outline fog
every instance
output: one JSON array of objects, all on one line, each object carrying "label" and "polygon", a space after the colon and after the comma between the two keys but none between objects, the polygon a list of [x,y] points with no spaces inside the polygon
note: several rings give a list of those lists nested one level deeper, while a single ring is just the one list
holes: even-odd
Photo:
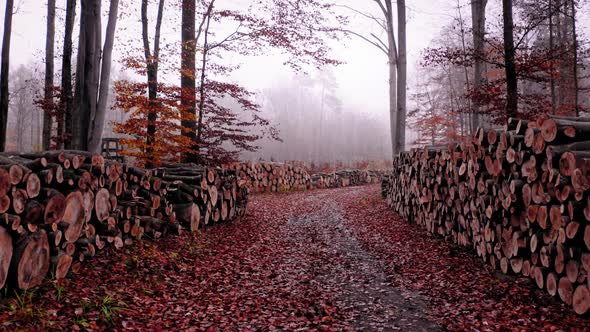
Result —
[{"label": "fog", "polygon": [[[279,130],[281,141],[274,141],[266,138],[258,142],[259,151],[241,153],[241,159],[296,160],[314,161],[369,160],[389,159],[390,152],[387,59],[381,52],[364,41],[354,37],[328,42],[333,49],[333,56],[344,63],[338,66],[319,69],[307,66],[300,72],[295,72],[283,64],[284,58],[272,51],[262,56],[223,59],[229,63],[240,63],[240,68],[225,78],[239,83],[256,93],[254,99],[261,107],[261,116],[270,120],[273,126]],[[13,94],[11,103],[9,129],[16,135],[9,135],[11,147],[27,150],[39,149],[39,124],[42,118],[32,100],[41,93],[45,36],[45,1],[22,0],[17,2],[17,10],[13,19],[13,31],[11,55],[11,89]],[[439,41],[457,15],[457,3],[466,22],[470,22],[469,1],[416,0],[408,2],[408,111],[419,102],[410,96],[417,96],[430,88],[420,65],[422,53],[434,40]],[[122,18],[118,28],[114,64],[113,80],[135,75],[123,69],[121,62],[127,44],[134,41],[140,46],[137,40],[140,23],[134,13]],[[350,29],[365,34],[383,35],[375,23],[359,14],[342,7],[342,14],[349,15]],[[379,10],[372,0],[348,0],[339,2],[342,6],[347,5],[365,13],[374,14]],[[172,15],[163,33],[166,45],[176,45],[181,34],[170,26],[179,17]],[[488,8],[488,22],[493,31],[499,27],[499,1],[490,1]],[[58,1],[56,45],[59,54],[63,29],[64,1]],[[105,129],[105,137],[116,136],[112,132],[112,121],[122,121],[125,117],[122,112],[113,109]],[[406,140],[408,146],[423,140],[411,125]],[[163,74],[165,83],[178,84],[178,74]],[[128,2],[129,10],[139,10],[139,2]],[[579,30],[583,36],[587,27],[582,17]],[[229,6],[242,1],[225,2]],[[5,1],[0,1],[0,8],[5,8]],[[172,63],[170,69],[178,64]],[[56,69],[59,63],[56,57]]]}]

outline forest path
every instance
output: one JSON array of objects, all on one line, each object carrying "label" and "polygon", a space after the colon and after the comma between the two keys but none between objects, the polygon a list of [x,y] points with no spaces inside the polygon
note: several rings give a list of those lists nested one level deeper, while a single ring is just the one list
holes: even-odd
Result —
[{"label": "forest path", "polygon": [[[281,269],[285,277],[289,278],[295,270],[298,275],[303,276],[305,281],[322,293],[331,294],[331,302],[348,320],[354,329],[365,331],[391,330],[414,331],[426,331],[437,330],[437,326],[426,319],[426,310],[416,294],[408,294],[392,285],[381,261],[375,258],[361,246],[347,225],[351,222],[344,216],[346,208],[355,208],[354,202],[362,197],[363,190],[354,187],[347,190],[328,190],[311,192],[297,204],[304,205],[291,207],[294,211],[302,210],[306,213],[295,213],[290,216],[287,223],[278,227],[284,236],[286,250],[281,253]],[[351,200],[350,194],[356,198]]]},{"label": "forest path", "polygon": [[68,277],[58,287],[49,280],[21,305],[0,312],[0,330],[74,330],[275,331],[323,330],[328,331],[410,331],[453,330],[457,331],[536,330],[559,330],[567,327],[590,331],[590,320],[578,317],[556,299],[537,289],[529,279],[500,276],[468,251],[456,247],[401,219],[386,206],[379,193],[379,185],[289,193],[252,195],[246,218],[230,223],[215,225],[195,234],[168,237],[155,241],[142,241],[120,251],[109,249],[85,263],[81,271]]}]

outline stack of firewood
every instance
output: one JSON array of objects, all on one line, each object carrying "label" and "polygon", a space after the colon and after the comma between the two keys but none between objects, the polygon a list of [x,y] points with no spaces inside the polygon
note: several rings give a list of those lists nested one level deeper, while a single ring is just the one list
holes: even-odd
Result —
[{"label": "stack of firewood", "polygon": [[[177,207],[177,215],[185,215],[190,211],[195,211],[189,213],[202,214],[198,216],[192,215],[186,218],[191,220],[191,230],[195,230],[199,225],[199,220],[206,225],[210,223],[232,220],[237,216],[245,215],[248,193],[247,187],[243,184],[239,184],[235,170],[199,166],[194,164],[166,164],[152,171],[170,185],[165,197]],[[199,207],[199,211],[194,208],[195,203]],[[184,210],[188,205],[192,207],[188,210]]]},{"label": "stack of firewood", "polygon": [[55,278],[63,278],[70,270],[77,271],[84,260],[95,255],[97,250],[110,246],[120,248],[144,237],[155,239],[168,233],[179,234],[184,229],[196,230],[200,224],[231,219],[244,214],[247,195],[246,189],[238,185],[235,172],[187,165],[175,165],[152,170],[147,170],[107,160],[100,156],[78,151],[61,151],[36,154],[0,155],[0,289],[8,283],[14,288],[27,289],[39,284],[47,274],[51,264],[55,265]]},{"label": "stack of firewood", "polygon": [[257,163],[237,163],[230,168],[237,173],[241,185],[246,185],[253,192],[274,192],[304,190],[311,189],[311,178],[307,171],[303,168],[289,164],[268,162],[261,162]]},{"label": "stack of firewood", "polygon": [[586,313],[590,308],[590,118],[551,117],[543,115],[535,121],[510,119],[504,130],[478,130],[471,141],[446,146],[428,147],[401,154],[394,162],[393,176],[384,178],[382,191],[388,202],[401,216],[461,245],[474,248],[484,261],[506,274],[513,273],[530,277],[540,287],[572,307],[578,315]]},{"label": "stack of firewood", "polygon": [[378,183],[383,172],[376,171],[354,170],[344,170],[331,173],[320,173],[311,175],[302,167],[295,166],[290,164],[267,162],[260,162],[258,163],[243,163],[232,165],[231,169],[235,171],[240,183],[248,187],[253,193],[307,190],[315,188],[334,188]]},{"label": "stack of firewood", "polygon": [[374,171],[352,170],[344,170],[331,173],[319,173],[312,176],[312,183],[315,188],[333,188],[353,186],[378,183],[381,177],[381,173]]}]

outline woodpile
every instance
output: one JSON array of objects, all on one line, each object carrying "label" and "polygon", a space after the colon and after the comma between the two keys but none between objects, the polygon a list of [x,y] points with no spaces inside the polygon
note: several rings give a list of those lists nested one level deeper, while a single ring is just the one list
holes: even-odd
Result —
[{"label": "woodpile", "polygon": [[507,274],[519,274],[532,278],[538,287],[544,289],[552,296],[557,296],[579,314],[585,314],[590,307],[590,119],[580,118],[550,117],[543,115],[535,121],[510,119],[503,130],[478,130],[470,141],[446,146],[428,147],[401,154],[394,162],[393,175],[383,179],[382,191],[389,205],[403,217],[460,245],[473,248],[485,262]]},{"label": "woodpile", "polygon": [[282,163],[266,162],[261,162],[257,163],[242,163],[233,165],[229,168],[236,172],[241,184],[247,186],[253,193],[268,192],[301,191],[303,190],[344,187],[369,184],[379,183],[382,172],[375,171],[355,170],[344,170],[331,173],[321,173],[310,175],[305,168]]},{"label": "woodpile", "polygon": [[179,234],[185,229],[194,231],[202,224],[232,219],[245,213],[247,190],[239,186],[235,172],[189,165],[171,165],[153,170],[147,170],[104,159],[100,156],[78,151],[54,151],[38,154],[0,155],[0,289],[6,286],[26,290],[39,284],[46,276],[51,266],[55,267],[55,278],[62,278],[69,272],[79,270],[83,261],[95,255],[97,251],[109,246],[119,249],[145,237],[156,239],[167,234]]},{"label": "woodpile", "polygon": [[230,168],[235,171],[240,180],[240,184],[248,186],[253,193],[265,192],[273,192],[290,191],[307,190],[312,188],[311,183],[311,177],[304,168],[282,163],[264,162],[257,163],[237,163]]},{"label": "woodpile", "polygon": [[[245,214],[248,197],[248,190],[244,183],[240,184],[235,170],[200,166],[195,164],[166,164],[152,171],[171,187],[165,196],[175,207],[177,216],[184,216],[190,211],[200,212],[200,216],[191,215],[186,221],[191,225],[191,231],[196,230],[200,224],[206,225],[219,222],[232,220]],[[193,205],[199,206],[197,211]]]},{"label": "woodpile", "polygon": [[381,172],[358,170],[344,170],[331,173],[319,173],[312,176],[312,183],[315,188],[335,188],[379,183],[381,176]]}]

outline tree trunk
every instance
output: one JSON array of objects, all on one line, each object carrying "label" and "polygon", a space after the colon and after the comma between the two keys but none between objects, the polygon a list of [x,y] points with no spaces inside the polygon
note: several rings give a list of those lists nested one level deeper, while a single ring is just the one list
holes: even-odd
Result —
[{"label": "tree trunk", "polygon": [[149,44],[148,23],[147,10],[148,4],[147,0],[143,0],[141,9],[142,25],[142,36],[144,48],[144,54],[147,66],[147,72],[148,96],[151,106],[150,112],[147,115],[148,121],[146,143],[146,151],[149,155],[153,150],[153,145],[155,141],[157,115],[157,106],[158,69],[160,42],[160,33],[163,14],[164,0],[160,0],[156,22],[154,42],[154,49],[152,54]]},{"label": "tree trunk", "polygon": [[57,148],[65,147],[66,148],[71,148],[71,140],[67,139],[72,133],[72,126],[71,122],[72,110],[72,65],[71,61],[72,55],[72,37],[75,18],[76,4],[76,0],[67,0],[65,22],[65,31],[63,47],[62,70],[62,90],[61,101],[63,105],[63,113],[58,114],[58,130],[59,142],[63,142]]},{"label": "tree trunk", "polygon": [[396,149],[397,153],[405,151],[405,138],[406,116],[406,98],[407,76],[406,34],[406,15],[405,0],[398,0],[397,3],[398,25],[398,54],[397,69],[398,73],[397,94],[396,134]]},{"label": "tree trunk", "polygon": [[[196,4],[195,0],[183,0],[182,3],[181,43],[182,47],[181,54],[181,102],[183,114],[181,124],[183,128],[191,129],[182,134],[191,139],[192,143],[196,141],[195,132],[196,120],[195,122],[196,112],[196,68],[195,64],[196,48],[195,29],[196,11]],[[185,162],[195,161],[197,156],[190,154],[183,158]]]},{"label": "tree trunk", "polygon": [[551,100],[552,114],[555,115],[556,113],[556,103],[555,82],[555,78],[553,74],[554,68],[554,58],[553,60],[554,52],[554,31],[553,33],[554,28],[553,15],[554,17],[552,0],[549,0],[549,32],[549,46],[551,54],[550,59],[549,65],[550,65],[549,69],[550,73],[550,84]]},{"label": "tree trunk", "polygon": [[[473,40],[474,50],[476,55],[475,59],[474,78],[474,90],[480,90],[484,81],[484,63],[485,53],[484,49],[485,31],[485,24],[486,16],[485,12],[487,3],[487,0],[474,0],[471,2],[472,18]],[[470,126],[472,131],[475,131],[480,125],[479,112],[480,114],[480,106],[478,102],[474,102]]]},{"label": "tree trunk", "polygon": [[0,67],[0,151],[5,151],[6,146],[6,142],[9,99],[9,89],[8,85],[9,67],[10,46],[14,0],[6,0],[6,6],[4,24],[4,30],[2,48],[2,55]]},{"label": "tree trunk", "polygon": [[571,16],[572,24],[573,49],[573,74],[574,92],[575,96],[574,100],[575,114],[576,116],[580,116],[579,111],[579,93],[578,70],[577,66],[578,58],[578,46],[576,26],[576,14],[575,1],[571,0],[572,18]]},{"label": "tree trunk", "polygon": [[88,140],[89,147],[89,151],[95,153],[100,153],[104,125],[107,109],[107,103],[110,84],[110,77],[112,53],[118,13],[118,8],[119,0],[111,0],[110,5],[105,41],[102,54],[103,54],[100,77],[100,91],[94,119],[92,119]]},{"label": "tree trunk", "polygon": [[388,66],[389,68],[389,87],[390,121],[391,147],[392,147],[392,157],[395,158],[399,152],[396,149],[396,128],[397,118],[396,114],[397,100],[397,73],[395,56],[392,56],[390,53]]},{"label": "tree trunk", "polygon": [[209,47],[208,40],[209,29],[211,17],[212,16],[208,15],[207,20],[206,26],[204,32],[204,39],[200,78],[199,95],[198,116],[197,129],[196,140],[192,142],[194,143],[193,148],[199,156],[202,143],[203,121],[205,101],[206,96],[205,95],[206,71],[208,50]]},{"label": "tree trunk", "polygon": [[[45,52],[46,59],[45,60],[45,86],[44,97],[46,107],[50,107],[53,103],[53,96],[54,62],[55,29],[55,0],[48,0],[47,9],[46,45]],[[50,150],[51,142],[52,117],[49,109],[45,109],[43,117],[43,132],[42,145],[44,150]]]},{"label": "tree trunk", "polygon": [[[17,108],[17,129],[19,133],[24,133],[26,128],[25,125],[25,112],[27,112],[27,110],[25,104],[24,97],[22,94],[17,98],[19,98],[19,102]],[[16,147],[18,151],[23,151],[24,149],[23,142],[24,136],[25,135],[21,134],[17,136],[17,147]]]},{"label": "tree trunk", "polygon": [[81,2],[81,12],[79,42],[77,62],[75,107],[73,108],[72,121],[72,144],[74,149],[84,151],[88,150],[88,141],[89,121],[95,113],[98,89],[97,64],[97,52],[101,52],[97,48],[98,22],[100,19],[100,0],[87,0]]},{"label": "tree trunk", "polygon": [[[467,49],[465,37],[465,30],[463,18],[462,19],[461,5],[459,0],[457,0],[457,9],[459,17],[460,22],[462,51],[463,51],[463,57],[466,62],[467,59]],[[467,93],[471,92],[471,83],[470,83],[468,67],[467,65],[463,65],[463,69],[466,85]],[[467,99],[469,114],[473,113],[474,110],[472,106],[472,102],[470,98],[465,98]],[[461,136],[464,136],[463,111],[460,115],[461,119]],[[451,74],[449,70],[449,81],[451,81]],[[469,132],[474,132],[471,128]],[[469,127],[473,124],[469,123]]]},{"label": "tree trunk", "polygon": [[391,146],[392,150],[392,158],[395,158],[398,153],[396,141],[397,135],[397,59],[397,50],[394,32],[393,16],[393,9],[391,1],[385,1],[385,5],[384,12],[387,26],[388,44],[388,56],[389,78],[389,99],[390,121]]},{"label": "tree trunk", "polygon": [[518,87],[515,63],[515,52],[513,36],[513,25],[512,4],[512,0],[502,0],[503,7],[504,37],[505,64],[505,68],[507,84],[507,88],[506,119],[517,116],[518,112]]}]

